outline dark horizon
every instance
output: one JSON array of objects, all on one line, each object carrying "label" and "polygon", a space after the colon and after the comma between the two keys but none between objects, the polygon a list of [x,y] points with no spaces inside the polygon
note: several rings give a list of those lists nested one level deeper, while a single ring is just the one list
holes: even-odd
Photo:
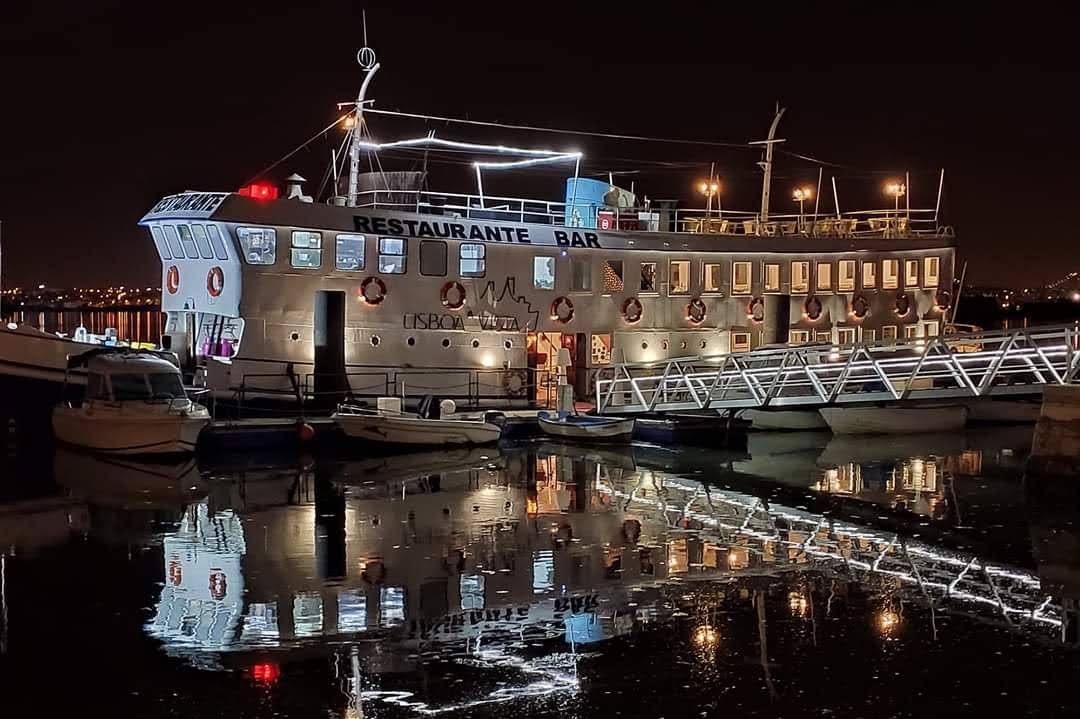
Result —
[{"label": "dark horizon", "polygon": [[[1080,147],[1059,99],[1077,80],[1076,62],[1038,19],[997,16],[920,18],[855,6],[833,17],[792,10],[775,17],[733,7],[652,16],[578,8],[525,22],[518,9],[396,7],[366,2],[370,40],[383,66],[370,91],[379,108],[583,130],[739,143],[764,137],[777,100],[787,109],[778,134],[788,140],[782,149],[825,161],[822,211],[832,211],[829,176],[837,174],[842,210],[889,206],[881,188],[886,180],[911,171],[912,206],[934,206],[939,168],[946,168],[942,219],[956,228],[970,284],[1018,286],[1042,284],[1079,269],[1065,217],[1074,193],[1068,180]],[[334,119],[337,103],[354,97],[362,76],[353,56],[362,43],[360,3],[324,3],[314,8],[248,9],[191,3],[178,10],[118,2],[7,12],[0,51],[5,56],[5,110],[0,113],[4,285],[160,284],[158,259],[136,220],[161,196],[186,189],[232,190]],[[633,157],[652,167],[662,157],[684,162],[677,170],[636,176],[643,195],[692,197],[692,186],[714,160],[724,183],[724,208],[756,209],[761,185],[757,151],[620,142],[374,118],[371,129],[381,138],[406,137],[435,128],[441,136],[582,149],[589,175],[631,167]],[[817,180],[817,164],[780,153],[773,185],[773,212],[792,212],[791,188]],[[339,134],[335,129],[268,175],[276,180],[299,170],[314,191]],[[550,173],[540,175],[542,190],[558,200],[562,181]],[[468,187],[470,177],[447,172],[447,179]]]}]

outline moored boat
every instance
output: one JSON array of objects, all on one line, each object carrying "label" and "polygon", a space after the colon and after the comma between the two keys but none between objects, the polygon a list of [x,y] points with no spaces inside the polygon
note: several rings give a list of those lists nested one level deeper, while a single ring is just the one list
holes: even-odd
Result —
[{"label": "moored boat", "polygon": [[1012,424],[1035,423],[1039,420],[1041,409],[1041,401],[1025,399],[1010,399],[978,398],[964,402],[968,409],[968,423],[991,423]]},{"label": "moored boat", "polygon": [[52,424],[56,439],[62,443],[101,453],[127,455],[180,454],[194,451],[200,433],[210,420],[209,412],[187,396],[179,369],[174,359],[163,353],[117,349],[95,349],[68,359],[68,369],[86,367],[87,386],[85,396],[80,402],[62,403],[53,409]]},{"label": "moored boat", "polygon": [[908,407],[885,406],[853,407],[826,407],[818,410],[834,434],[862,435],[869,434],[903,434],[954,431],[962,429],[966,422],[968,411],[964,404]]},{"label": "moored boat", "polygon": [[775,431],[800,431],[820,429],[826,429],[828,425],[816,409],[807,410],[747,410],[742,413],[742,418],[750,421],[752,430]]},{"label": "moored boat", "polygon": [[633,433],[635,419],[561,413],[554,415],[541,411],[537,416],[541,430],[550,435],[569,439],[590,440],[629,440]]},{"label": "moored boat", "polygon": [[496,421],[502,413],[488,412],[478,415],[456,415],[453,402],[448,400],[439,403],[429,396],[424,398],[416,414],[408,414],[397,408],[392,409],[382,408],[374,410],[350,404],[341,404],[332,417],[348,437],[380,443],[400,445],[425,445],[429,446],[483,444],[496,442],[502,434],[502,427]]}]

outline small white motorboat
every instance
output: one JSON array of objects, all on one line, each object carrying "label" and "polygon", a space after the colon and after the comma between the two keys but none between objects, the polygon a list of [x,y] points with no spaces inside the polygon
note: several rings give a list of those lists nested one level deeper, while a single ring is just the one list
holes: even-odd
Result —
[{"label": "small white motorboat", "polygon": [[860,435],[873,434],[904,434],[957,431],[963,429],[967,419],[968,408],[961,404],[951,405],[826,407],[819,410],[834,434]]},{"label": "small white motorboat", "polygon": [[54,408],[52,418],[54,436],[62,443],[102,453],[126,455],[179,454],[194,451],[200,432],[211,421],[208,410],[191,400],[184,387],[176,358],[169,353],[113,348],[92,349],[68,359],[68,370],[86,367],[87,387],[81,403],[65,402]]},{"label": "small white motorboat", "polygon": [[581,440],[628,440],[632,437],[634,426],[634,419],[563,413],[555,415],[542,411],[537,416],[540,428],[547,434],[558,437]]},{"label": "small white motorboat", "polygon": [[349,404],[341,404],[332,417],[347,436],[374,442],[401,445],[458,445],[495,443],[502,435],[502,426],[498,422],[503,416],[499,412],[488,412],[478,415],[457,415],[453,400],[438,401],[427,395],[421,402],[416,415],[400,411],[400,403],[395,409],[385,402],[379,401],[380,408],[373,410]]},{"label": "small white motorboat", "polygon": [[751,429],[765,431],[802,431],[828,428],[827,424],[816,409],[802,410],[756,410],[752,409],[743,411],[741,418],[751,421]]}]

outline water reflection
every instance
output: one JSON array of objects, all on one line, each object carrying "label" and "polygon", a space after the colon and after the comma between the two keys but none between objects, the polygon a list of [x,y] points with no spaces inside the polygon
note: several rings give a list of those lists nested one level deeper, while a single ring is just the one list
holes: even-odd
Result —
[{"label": "water reflection", "polygon": [[157,343],[160,339],[164,325],[164,314],[156,308],[133,308],[116,310],[94,309],[41,310],[4,312],[2,322],[16,322],[29,325],[50,333],[62,333],[70,337],[78,327],[85,327],[91,334],[102,334],[109,328],[116,329],[119,337],[130,341]]}]

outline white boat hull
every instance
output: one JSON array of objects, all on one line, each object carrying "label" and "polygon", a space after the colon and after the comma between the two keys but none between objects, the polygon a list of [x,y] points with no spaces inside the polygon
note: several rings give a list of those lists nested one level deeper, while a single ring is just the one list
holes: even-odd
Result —
[{"label": "white boat hull", "polygon": [[385,415],[336,413],[332,416],[347,436],[374,442],[405,445],[452,445],[483,444],[495,442],[500,438],[502,430],[499,426],[477,420],[459,419],[422,419],[418,417]]},{"label": "white boat hull", "polygon": [[755,430],[772,431],[800,431],[820,429],[826,429],[828,425],[817,410],[747,410],[740,415],[751,422],[751,428]]},{"label": "white boat hull", "polygon": [[819,409],[820,413],[834,434],[858,435],[877,434],[902,434],[955,431],[963,428],[966,422],[968,410],[963,404],[942,406],[901,407],[832,407]]},{"label": "white boat hull", "polygon": [[192,414],[164,413],[153,415],[130,414],[125,416],[122,412],[98,411],[86,411],[82,408],[58,407],[53,411],[52,422],[55,439],[65,444],[103,453],[118,455],[175,454],[189,453],[195,450],[199,434],[209,422],[209,415],[203,410]]},{"label": "white boat hull", "polygon": [[969,411],[968,422],[977,423],[1037,423],[1041,412],[1041,402],[1028,400],[1009,400],[984,398],[971,400],[965,403]]},{"label": "white boat hull", "polygon": [[634,419],[620,420],[615,422],[599,425],[574,425],[551,421],[540,418],[539,423],[542,431],[552,436],[581,440],[586,439],[601,439],[605,440],[620,439],[628,439],[633,435]]}]

